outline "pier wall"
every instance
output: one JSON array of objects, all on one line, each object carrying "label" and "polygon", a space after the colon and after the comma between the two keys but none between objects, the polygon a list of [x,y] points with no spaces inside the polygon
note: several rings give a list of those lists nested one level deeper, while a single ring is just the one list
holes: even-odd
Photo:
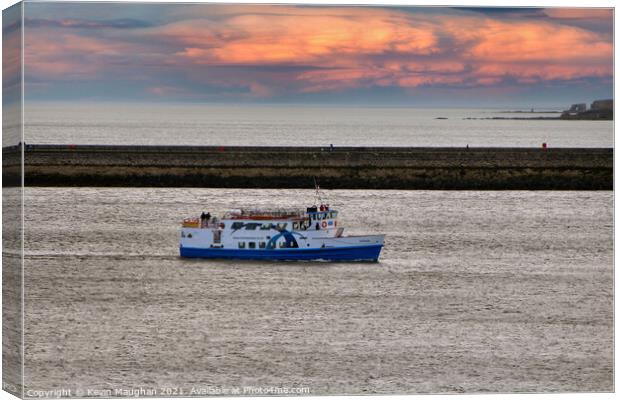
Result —
[{"label": "pier wall", "polygon": [[[25,179],[26,186],[137,186],[204,187],[295,188],[312,188],[315,176],[323,188],[424,189],[522,189],[611,190],[613,186],[613,149],[589,148],[438,148],[351,147],[237,147],[147,146],[81,146],[27,145],[24,153]],[[3,148],[3,183],[11,185],[20,160],[19,147]]]}]

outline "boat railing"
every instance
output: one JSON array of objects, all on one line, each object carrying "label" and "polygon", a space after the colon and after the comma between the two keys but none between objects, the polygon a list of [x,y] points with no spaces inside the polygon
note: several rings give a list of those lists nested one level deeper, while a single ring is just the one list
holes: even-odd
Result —
[{"label": "boat railing", "polygon": [[236,210],[230,210],[224,214],[223,219],[280,219],[303,218],[305,213],[303,210],[293,209],[238,209]]},{"label": "boat railing", "polygon": [[200,218],[185,218],[182,223],[182,227],[191,228],[198,228],[202,225],[201,224]]},{"label": "boat railing", "polygon": [[214,217],[210,219],[202,219],[197,217],[195,218],[185,218],[182,223],[182,227],[187,228],[209,228],[213,229],[222,228],[222,224],[218,218]]}]

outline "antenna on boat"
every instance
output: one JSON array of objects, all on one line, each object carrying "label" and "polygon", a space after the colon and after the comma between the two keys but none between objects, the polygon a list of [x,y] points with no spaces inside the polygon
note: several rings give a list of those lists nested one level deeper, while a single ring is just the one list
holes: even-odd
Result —
[{"label": "antenna on boat", "polygon": [[315,190],[315,194],[320,205],[321,203],[322,205],[322,200],[320,190],[320,188],[317,182],[316,177],[313,177],[314,181]]}]

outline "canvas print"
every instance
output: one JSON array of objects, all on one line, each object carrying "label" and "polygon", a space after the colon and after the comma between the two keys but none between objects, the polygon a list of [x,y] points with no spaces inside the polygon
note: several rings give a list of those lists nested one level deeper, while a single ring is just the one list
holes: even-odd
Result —
[{"label": "canvas print", "polygon": [[614,132],[613,8],[427,6],[25,1],[3,10],[3,104],[2,370],[3,390],[21,398],[62,398],[355,395],[378,394],[613,392],[613,164]]}]

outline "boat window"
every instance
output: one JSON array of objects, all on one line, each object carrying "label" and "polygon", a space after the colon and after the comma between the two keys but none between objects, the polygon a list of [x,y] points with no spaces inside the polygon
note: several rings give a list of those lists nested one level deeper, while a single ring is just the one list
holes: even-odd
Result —
[{"label": "boat window", "polygon": [[262,224],[260,229],[263,230],[267,230],[271,229],[272,224],[270,223],[266,223]]},{"label": "boat window", "polygon": [[245,242],[241,241],[239,242],[238,243],[238,247],[241,248],[245,248]]},{"label": "boat window", "polygon": [[299,228],[299,223],[297,222],[293,222],[292,225],[294,230],[300,229]]},{"label": "boat window", "polygon": [[286,247],[286,242],[279,242],[279,247],[282,248]]},{"label": "boat window", "polygon": [[232,225],[232,229],[235,230],[237,230],[243,227],[243,222],[234,222]]},{"label": "boat window", "polygon": [[338,212],[331,211],[330,214],[330,218],[334,219],[335,217],[336,219],[337,213]]},{"label": "boat window", "polygon": [[260,243],[259,241],[259,248],[265,248],[266,246],[266,242],[261,241]]},{"label": "boat window", "polygon": [[322,216],[323,214],[323,219],[325,219],[329,218],[328,215],[328,213],[323,213]]},{"label": "boat window", "polygon": [[312,220],[316,220],[317,219],[317,215],[316,214],[312,214],[311,217]]},{"label": "boat window", "polygon": [[256,243],[254,242],[248,242],[248,247],[251,248],[256,248]]},{"label": "boat window", "polygon": [[256,230],[256,228],[261,224],[255,223],[249,223],[245,225],[245,229],[248,230]]}]

